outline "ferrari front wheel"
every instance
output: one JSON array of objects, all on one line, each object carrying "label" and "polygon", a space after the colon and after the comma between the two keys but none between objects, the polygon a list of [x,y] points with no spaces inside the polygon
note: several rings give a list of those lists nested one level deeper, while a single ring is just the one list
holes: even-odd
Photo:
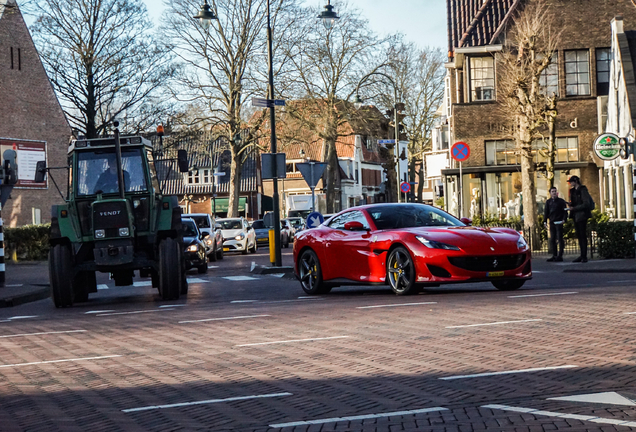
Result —
[{"label": "ferrari front wheel", "polygon": [[330,289],[326,287],[323,281],[321,267],[319,260],[315,252],[310,249],[306,249],[301,255],[299,261],[298,270],[300,277],[301,286],[306,293],[310,295],[314,295],[327,293]]},{"label": "ferrari front wheel", "polygon": [[518,279],[514,280],[506,280],[492,281],[493,286],[499,290],[506,291],[511,291],[516,290],[520,288],[524,285],[525,281],[524,279]]},{"label": "ferrari front wheel", "polygon": [[415,267],[409,252],[406,248],[400,246],[390,251],[387,261],[387,278],[394,293],[398,295],[409,295],[417,292],[417,288],[415,284]]}]

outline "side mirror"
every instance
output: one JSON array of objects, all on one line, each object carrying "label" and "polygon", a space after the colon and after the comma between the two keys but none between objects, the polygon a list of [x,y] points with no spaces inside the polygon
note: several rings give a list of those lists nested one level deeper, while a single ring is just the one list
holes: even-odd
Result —
[{"label": "side mirror", "polygon": [[179,152],[178,153],[177,158],[179,171],[183,173],[184,172],[188,172],[189,168],[188,158],[187,151],[182,149],[177,151]]},{"label": "side mirror", "polygon": [[215,224],[215,229],[222,229],[222,228],[221,224],[217,224],[219,223]]},{"label": "side mirror", "polygon": [[346,230],[355,231],[359,231],[366,230],[364,226],[361,222],[355,221],[345,222],[344,229]]},{"label": "side mirror", "polygon": [[46,161],[38,161],[36,164],[35,177],[34,181],[37,183],[42,183],[45,181],[46,175]]},{"label": "side mirror", "polygon": [[468,226],[471,226],[472,224],[472,220],[468,218],[464,217],[460,219],[461,222]]}]

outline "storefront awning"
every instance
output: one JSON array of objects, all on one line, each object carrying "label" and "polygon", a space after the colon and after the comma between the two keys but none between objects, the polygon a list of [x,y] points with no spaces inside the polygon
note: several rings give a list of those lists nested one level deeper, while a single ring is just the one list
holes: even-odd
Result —
[{"label": "storefront awning", "polygon": [[[216,213],[223,213],[228,212],[229,208],[229,198],[216,198],[215,202],[214,204],[214,200],[211,200],[211,207],[215,206]],[[238,211],[241,212],[245,211],[246,207],[247,197],[240,197],[239,202]]]},{"label": "storefront awning", "polygon": [[[462,167],[462,173],[465,174],[482,173],[515,172],[521,172],[521,165],[494,165],[492,166]],[[556,163],[554,169],[557,170],[566,170],[571,169],[584,168],[592,164],[589,162],[569,162],[567,163]],[[452,169],[445,169],[441,170],[442,176],[455,176],[459,175],[459,168],[454,168]]]}]

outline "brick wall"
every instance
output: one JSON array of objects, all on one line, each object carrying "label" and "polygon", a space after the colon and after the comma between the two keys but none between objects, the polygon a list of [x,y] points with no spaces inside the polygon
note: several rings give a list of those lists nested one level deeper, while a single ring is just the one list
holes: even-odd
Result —
[{"label": "brick wall", "polygon": [[[45,72],[22,16],[17,7],[6,7],[0,23],[0,137],[18,139],[47,141],[47,160],[49,166],[66,166],[67,147],[71,131]],[[50,221],[50,209],[53,204],[64,202],[49,178],[49,188],[44,190],[14,189],[1,213],[6,224],[12,226],[32,223],[32,208],[40,209],[43,223]],[[53,174],[65,195],[67,179],[65,170],[56,170]],[[11,66],[11,48],[13,48],[13,70]]]}]

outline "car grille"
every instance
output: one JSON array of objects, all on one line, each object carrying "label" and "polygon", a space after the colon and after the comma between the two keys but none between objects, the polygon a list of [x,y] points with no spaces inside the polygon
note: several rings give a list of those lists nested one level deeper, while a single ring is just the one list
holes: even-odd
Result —
[{"label": "car grille", "polygon": [[516,269],[523,264],[526,254],[514,254],[510,255],[498,255],[471,257],[448,257],[450,263],[454,266],[465,270],[474,271],[500,271]]}]

